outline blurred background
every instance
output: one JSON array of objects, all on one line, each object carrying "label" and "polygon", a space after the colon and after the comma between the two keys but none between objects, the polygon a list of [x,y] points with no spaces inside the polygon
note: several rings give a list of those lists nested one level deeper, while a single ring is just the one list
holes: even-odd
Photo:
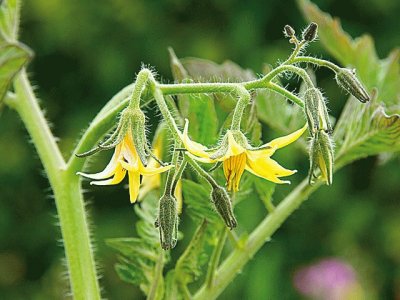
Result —
[{"label": "blurred background", "polygon": [[[112,95],[131,82],[143,63],[154,67],[165,82],[171,81],[167,46],[173,47],[178,57],[200,57],[221,63],[227,58],[260,74],[265,63],[275,64],[290,53],[291,47],[282,34],[283,25],[290,24],[298,30],[306,25],[294,1],[269,0],[265,1],[206,0],[200,1],[169,0],[165,1],[125,0],[103,1],[88,0],[82,1],[37,0],[23,2],[21,39],[37,53],[29,69],[49,122],[54,122],[53,131],[60,139],[59,143],[65,156],[69,156],[76,140],[89,122]],[[312,278],[312,268],[333,268],[363,293],[371,299],[400,299],[400,175],[398,158],[384,164],[376,156],[357,162],[337,173],[332,188],[322,187],[289,219],[222,295],[219,299],[297,299],[309,295],[304,278]],[[16,113],[5,108],[0,117],[0,299],[61,299],[66,291],[63,256],[54,201],[40,162]],[[106,238],[131,236],[136,218],[127,197],[127,191],[120,185],[115,187],[91,188],[86,195],[102,277],[101,281],[108,299],[140,299],[144,297],[138,289],[119,280],[113,268],[116,258],[114,252],[104,244]],[[379,57],[386,57],[391,49],[400,44],[398,21],[400,2],[396,0],[371,0],[315,1],[321,9],[341,19],[344,29],[354,37],[367,32],[374,37]],[[339,116],[347,97],[335,85],[332,75],[321,70],[317,72],[319,85],[327,92],[332,115]],[[238,207],[238,218],[243,224],[262,217],[265,211],[252,204]],[[93,158],[91,170],[100,170],[110,153]],[[308,50],[317,56],[330,57],[317,42]],[[300,180],[307,171],[306,162],[296,179]],[[279,189],[276,198],[281,196]]]}]

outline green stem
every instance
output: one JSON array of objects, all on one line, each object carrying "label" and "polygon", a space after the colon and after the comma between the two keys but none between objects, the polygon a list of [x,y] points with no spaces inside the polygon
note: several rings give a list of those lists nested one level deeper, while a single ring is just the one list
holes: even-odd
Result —
[{"label": "green stem", "polygon": [[143,69],[138,73],[131,96],[130,100],[129,107],[133,109],[139,109],[140,105],[140,101],[142,93],[145,88],[147,83],[150,78],[153,78],[151,71],[147,69]]},{"label": "green stem", "polygon": [[206,281],[206,288],[209,289],[214,285],[214,281],[217,267],[219,263],[223,248],[224,247],[227,236],[228,231],[226,227],[225,226],[221,229],[221,233],[218,237],[217,243],[214,249],[209,263],[205,283]]},{"label": "green stem", "polygon": [[304,56],[299,56],[290,61],[293,63],[310,63],[319,66],[326,67],[330,69],[335,72],[339,71],[340,67],[329,61],[312,57]]},{"label": "green stem", "polygon": [[293,59],[298,55],[300,51],[306,43],[305,41],[298,42],[296,37],[296,46],[294,50],[289,57],[283,64],[287,64],[292,63]]},{"label": "green stem", "polygon": [[153,90],[153,95],[164,119],[166,122],[170,130],[175,141],[181,141],[180,134],[180,132],[171,113],[170,112],[164,98],[162,91],[158,88],[154,87]]},{"label": "green stem", "polygon": [[192,166],[194,170],[198,172],[200,176],[204,178],[211,186],[213,188],[218,187],[218,184],[212,176],[202,168],[200,166],[193,158],[188,155],[186,155],[186,159],[188,163]]},{"label": "green stem", "polygon": [[233,117],[232,116],[231,130],[240,130],[241,118],[242,120],[243,113],[246,107],[250,102],[251,98],[250,94],[244,87],[240,86],[237,89],[237,93],[239,98],[234,110]]},{"label": "green stem", "polygon": [[155,267],[155,279],[154,277],[151,285],[150,290],[150,291],[146,299],[149,300],[155,300],[157,296],[157,292],[162,279],[163,274],[164,260],[164,251],[160,250],[159,256]]},{"label": "green stem", "polygon": [[266,88],[271,90],[282,95],[288,99],[292,101],[296,104],[302,108],[304,108],[304,104],[303,100],[298,97],[292,93],[278,85],[274,83],[271,82],[266,85]]},{"label": "green stem", "polygon": [[273,79],[280,74],[288,71],[292,73],[296,74],[303,79],[303,80],[307,85],[309,87],[313,87],[314,85],[310,77],[305,70],[295,66],[291,65],[280,65],[280,66],[274,69],[263,77],[262,79],[265,83],[269,83]]},{"label": "green stem", "polygon": [[234,92],[237,88],[240,83],[183,83],[179,84],[157,84],[157,88],[161,90],[162,94],[167,95],[175,94],[198,93],[217,93],[222,92],[227,93]]},{"label": "green stem", "polygon": [[[174,193],[174,188],[175,190],[174,184],[175,174],[176,174],[178,170],[177,171],[176,167],[178,163],[178,160],[180,152],[175,150],[174,149],[173,153],[171,161],[171,165],[176,166],[172,169],[168,170],[167,177],[165,185],[165,189],[164,194],[173,195]],[[181,144],[180,142],[175,142],[174,148],[175,149],[179,148]]]},{"label": "green stem", "polygon": [[65,250],[71,288],[74,299],[100,299],[100,291],[97,279],[95,265],[91,246],[88,226],[80,187],[79,178],[67,170],[65,162],[62,156],[35,97],[24,69],[15,79],[15,87],[17,98],[14,104],[32,139],[44,167],[54,194]]},{"label": "green stem", "polygon": [[308,180],[305,179],[277,206],[275,210],[266,217],[257,227],[252,233],[247,241],[243,245],[243,247],[237,248],[224,261],[218,269],[214,282],[216,283],[209,289],[205,283],[192,299],[201,299],[208,300],[217,298],[232,281],[236,276],[248,262],[257,252],[290,215],[299,207],[302,202],[306,200],[311,193],[316,190],[321,183],[320,182],[312,186],[308,185]]}]

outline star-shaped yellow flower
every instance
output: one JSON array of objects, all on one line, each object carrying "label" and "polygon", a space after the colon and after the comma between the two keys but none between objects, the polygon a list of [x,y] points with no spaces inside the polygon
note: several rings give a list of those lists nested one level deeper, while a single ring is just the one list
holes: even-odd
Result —
[{"label": "star-shaped yellow flower", "polygon": [[103,171],[95,174],[89,174],[78,172],[78,174],[91,179],[95,179],[89,184],[96,185],[114,185],[120,183],[124,178],[128,171],[129,183],[130,203],[134,203],[138,197],[141,179],[141,175],[146,176],[151,176],[165,171],[173,167],[172,165],[159,167],[150,165],[144,166],[139,156],[134,143],[131,130],[128,130],[120,143],[116,145],[114,153],[109,163]]},{"label": "star-shaped yellow flower", "polygon": [[225,135],[220,146],[215,150],[211,150],[203,145],[191,140],[188,135],[188,121],[186,120],[184,130],[181,134],[181,138],[184,145],[193,158],[206,163],[222,162],[228,190],[238,191],[240,180],[245,169],[255,175],[276,183],[291,183],[288,181],[283,181],[279,178],[294,174],[297,170],[289,170],[281,166],[277,162],[270,158],[277,150],[290,144],[297,140],[304,132],[307,128],[307,125],[300,129],[286,136],[275,139],[268,143],[256,148],[252,147],[248,142],[245,136],[240,131],[234,130],[228,130]]}]

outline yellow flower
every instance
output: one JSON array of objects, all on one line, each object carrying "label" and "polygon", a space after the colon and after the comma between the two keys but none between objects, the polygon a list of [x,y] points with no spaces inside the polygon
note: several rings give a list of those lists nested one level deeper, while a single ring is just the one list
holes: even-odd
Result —
[{"label": "yellow flower", "polygon": [[153,176],[165,171],[173,167],[172,165],[160,167],[153,165],[144,166],[139,156],[134,143],[131,130],[128,130],[124,136],[121,142],[116,145],[114,153],[109,163],[103,171],[95,174],[89,174],[78,172],[78,174],[91,179],[95,179],[89,184],[96,185],[114,185],[120,183],[124,178],[128,171],[129,183],[130,202],[132,203],[136,202],[139,192],[141,176]]},{"label": "yellow flower", "polygon": [[[160,173],[152,175],[144,175],[142,181],[142,185],[138,197],[139,201],[143,199],[147,193],[148,193],[152,190],[159,188],[161,185],[161,177]],[[153,154],[157,157],[162,157],[162,139],[163,135],[160,133],[156,134],[153,147]],[[174,195],[177,200],[177,208],[179,215],[182,210],[182,187],[181,180],[178,180],[174,193]],[[148,160],[148,167],[157,168],[160,166],[159,162],[152,157]]]},{"label": "yellow flower", "polygon": [[276,183],[291,183],[288,181],[283,181],[279,178],[294,174],[297,170],[290,170],[286,169],[270,158],[274,154],[276,150],[286,146],[297,140],[304,132],[307,128],[307,125],[300,129],[286,136],[275,139],[268,143],[256,148],[252,147],[248,142],[245,136],[240,131],[234,130],[228,130],[224,137],[220,146],[215,150],[211,150],[203,145],[191,140],[188,135],[188,121],[186,120],[184,130],[181,134],[181,138],[184,145],[193,158],[206,163],[222,162],[228,190],[238,191],[240,180],[245,169],[255,175]]}]

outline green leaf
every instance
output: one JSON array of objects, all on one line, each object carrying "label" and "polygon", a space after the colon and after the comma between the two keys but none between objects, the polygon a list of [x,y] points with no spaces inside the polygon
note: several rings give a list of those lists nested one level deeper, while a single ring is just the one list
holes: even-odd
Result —
[{"label": "green leaf", "polygon": [[342,166],[347,164],[354,160],[384,152],[393,152],[400,151],[400,114],[388,115],[385,111],[385,107],[376,101],[376,96],[374,96],[370,103],[362,104],[355,100],[350,98],[335,129],[334,136],[337,145],[336,164]]},{"label": "green leaf", "polygon": [[143,200],[140,206],[136,205],[135,210],[140,220],[136,224],[139,237],[121,238],[115,238],[106,240],[107,245],[114,249],[118,253],[119,263],[115,266],[117,274],[124,281],[139,286],[143,292],[148,296],[150,292],[155,297],[152,299],[162,299],[164,292],[164,282],[162,274],[163,265],[168,259],[168,253],[162,250],[159,243],[159,235],[158,230],[154,224],[157,212],[158,196],[156,193],[149,193]]},{"label": "green leaf", "polygon": [[205,219],[211,223],[217,223],[221,222],[219,215],[216,213],[211,204],[210,191],[208,190],[202,185],[189,180],[183,179],[182,181],[183,193],[186,205],[187,205],[187,211],[190,217],[196,221],[201,222]]},{"label": "green leaf", "polygon": [[1,1],[0,12],[0,43],[6,41],[10,42],[14,42],[18,40],[18,35],[20,15],[20,0],[5,0]]},{"label": "green leaf", "polygon": [[4,97],[14,77],[19,71],[22,67],[28,63],[32,56],[32,52],[26,47],[21,44],[4,44],[0,46],[0,104]]},{"label": "green leaf", "polygon": [[193,236],[189,244],[182,255],[181,255],[176,264],[175,270],[175,274],[176,280],[180,281],[185,286],[190,283],[195,281],[202,273],[202,267],[206,261],[206,255],[204,251],[204,248],[207,237],[207,228],[208,222],[204,220],[199,226]]}]

